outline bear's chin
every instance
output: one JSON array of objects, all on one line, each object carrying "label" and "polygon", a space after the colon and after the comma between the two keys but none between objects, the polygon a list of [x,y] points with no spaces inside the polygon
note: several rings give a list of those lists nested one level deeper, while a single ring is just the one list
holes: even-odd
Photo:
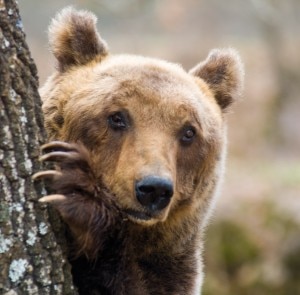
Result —
[{"label": "bear's chin", "polygon": [[160,211],[159,213],[155,213],[149,214],[151,213],[136,210],[132,209],[127,209],[123,212],[125,212],[126,216],[131,222],[145,226],[150,226],[155,224],[159,222],[162,222],[166,220],[168,214],[167,210]]}]

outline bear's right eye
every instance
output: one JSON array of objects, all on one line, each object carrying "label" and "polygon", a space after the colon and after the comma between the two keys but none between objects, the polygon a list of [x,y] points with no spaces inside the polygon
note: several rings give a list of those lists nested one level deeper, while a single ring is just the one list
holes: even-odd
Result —
[{"label": "bear's right eye", "polygon": [[119,112],[116,112],[108,117],[108,123],[110,127],[116,130],[123,130],[127,128],[127,124],[126,119],[123,113]]},{"label": "bear's right eye", "polygon": [[193,142],[191,141],[193,141],[196,134],[196,131],[194,127],[192,126],[188,126],[183,129],[183,133],[181,135],[181,143],[185,145],[187,145],[191,143]]}]

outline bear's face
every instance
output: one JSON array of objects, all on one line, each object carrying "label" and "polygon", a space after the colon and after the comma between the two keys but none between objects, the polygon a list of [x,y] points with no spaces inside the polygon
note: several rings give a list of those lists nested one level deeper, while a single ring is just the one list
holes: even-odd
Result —
[{"label": "bear's face", "polygon": [[[215,187],[224,150],[224,112],[239,90],[241,77],[239,60],[233,50],[215,51],[203,62],[188,73],[178,66],[159,60],[128,55],[112,56],[107,54],[106,46],[98,35],[94,27],[86,23],[92,16],[67,10],[53,23],[52,30],[57,35],[52,44],[54,53],[59,63],[59,71],[46,83],[41,92],[44,103],[43,108],[45,113],[46,127],[51,138],[71,142],[82,142],[92,154],[94,172],[116,199],[118,206],[132,221],[148,225],[174,217],[187,210],[191,210],[207,204],[209,194]],[[91,37],[83,43],[74,45],[68,38],[74,38],[83,30],[88,30]],[[81,45],[92,49],[83,51]],[[67,38],[65,27],[69,27]],[[83,42],[81,35],[76,37]],[[84,22],[84,27],[79,28]]]},{"label": "bear's face", "polygon": [[[213,155],[220,153],[222,134],[222,118],[220,109],[204,84],[202,89],[192,76],[183,71],[180,67],[155,60],[130,56],[110,57],[100,65],[84,68],[85,75],[80,68],[67,75],[67,82],[76,80],[78,85],[84,85],[84,87],[73,90],[64,108],[64,122],[60,139],[69,142],[82,142],[93,153],[94,169],[106,186],[116,197],[120,207],[127,212],[129,217],[139,221],[155,222],[166,218],[170,208],[192,202],[203,171]],[[151,190],[145,200],[140,200],[138,184],[146,180],[150,181],[144,190]],[[160,180],[171,187],[165,189],[162,184],[161,192],[154,192]],[[81,76],[90,78],[88,82],[79,80]],[[159,195],[172,194],[168,190],[173,191],[172,195],[163,197]],[[64,85],[63,79],[60,87]]]}]

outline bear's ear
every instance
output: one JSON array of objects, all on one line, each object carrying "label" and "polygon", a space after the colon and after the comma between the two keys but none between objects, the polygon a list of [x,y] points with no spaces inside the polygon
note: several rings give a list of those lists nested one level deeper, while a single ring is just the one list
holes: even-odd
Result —
[{"label": "bear's ear", "polygon": [[213,92],[215,96],[217,102],[223,111],[227,109],[241,94],[243,87],[244,69],[239,54],[235,50],[231,49],[213,49],[209,54],[206,60],[202,62],[190,70],[190,74],[198,77],[204,80],[208,85]]},{"label": "bear's ear", "polygon": [[62,72],[67,70],[70,67],[76,65],[83,65],[95,59],[101,60],[102,58],[108,54],[107,46],[104,40],[102,40],[96,28],[97,19],[95,15],[86,11],[78,11],[71,7],[67,7],[60,12],[56,16],[52,21],[49,27],[49,41],[51,50],[58,62],[58,70]]}]

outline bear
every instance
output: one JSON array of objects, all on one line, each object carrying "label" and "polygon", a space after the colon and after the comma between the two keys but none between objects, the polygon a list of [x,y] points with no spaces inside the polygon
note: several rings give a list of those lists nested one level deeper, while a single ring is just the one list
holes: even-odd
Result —
[{"label": "bear", "polygon": [[48,180],[53,193],[42,197],[39,201],[51,204],[56,208],[67,225],[73,278],[79,294],[144,295],[200,295],[203,278],[202,250],[204,239],[204,232],[214,207],[223,176],[226,153],[227,114],[233,102],[240,99],[243,85],[243,67],[239,54],[232,48],[211,50],[207,58],[189,71],[184,70],[182,66],[159,59],[129,54],[110,54],[107,45],[96,29],[96,16],[90,12],[67,7],[56,15],[49,26],[49,43],[57,63],[55,71],[40,89],[46,128],[49,142],[42,147],[41,161],[54,163],[54,168],[36,173],[34,179]]}]

